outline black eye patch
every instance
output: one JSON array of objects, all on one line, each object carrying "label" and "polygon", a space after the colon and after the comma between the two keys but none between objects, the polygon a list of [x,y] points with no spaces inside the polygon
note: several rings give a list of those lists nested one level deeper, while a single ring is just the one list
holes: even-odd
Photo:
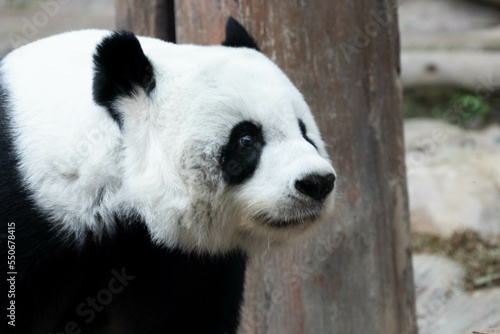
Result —
[{"label": "black eye patch", "polygon": [[225,181],[229,184],[233,185],[241,183],[253,175],[258,165],[263,147],[265,143],[264,142],[261,128],[253,123],[248,121],[244,121],[233,127],[227,144],[222,148],[220,161]]},{"label": "black eye patch", "polygon": [[315,143],[307,136],[306,126],[305,125],[301,119],[298,120],[300,130],[304,139],[312,145],[317,149],[317,147]]}]

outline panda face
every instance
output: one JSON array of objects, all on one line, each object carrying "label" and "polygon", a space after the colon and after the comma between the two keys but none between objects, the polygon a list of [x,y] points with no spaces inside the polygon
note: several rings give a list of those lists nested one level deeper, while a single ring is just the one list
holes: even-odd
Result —
[{"label": "panda face", "polygon": [[[148,222],[154,238],[161,243],[174,244],[189,249],[200,249],[215,252],[239,247],[249,251],[285,242],[310,230],[328,215],[334,205],[332,192],[336,175],[331,165],[313,117],[302,96],[282,71],[260,52],[246,48],[230,48],[222,46],[202,47],[189,46],[189,50],[182,50],[182,62],[172,66],[166,59],[176,51],[146,53],[152,64],[155,87],[148,96],[143,90],[121,99],[113,106],[123,121],[122,128],[126,149],[126,171],[137,171],[125,177],[126,197]],[[141,192],[136,191],[143,184],[150,185]],[[140,40],[144,47],[149,48],[146,40]],[[145,138],[155,138],[146,144]],[[158,193],[151,192],[158,186]]]},{"label": "panda face", "polygon": [[[196,243],[211,235],[208,244],[223,248],[228,245],[252,249],[265,247],[271,243],[282,243],[308,231],[328,215],[333,206],[333,190],[336,174],[330,163],[318,130],[311,113],[301,95],[284,74],[262,54],[252,50],[220,50],[224,55],[224,60],[200,70],[211,74],[206,76],[196,74],[193,81],[187,80],[186,88],[198,85],[197,94],[183,121],[178,124],[179,136],[185,138],[184,142],[175,146],[184,148],[180,154],[181,178],[189,191],[188,209],[183,217],[181,225],[189,226],[191,232],[196,231]],[[165,143],[175,140],[170,135]],[[199,78],[206,78],[207,82],[201,82]]]},{"label": "panda face", "polygon": [[116,224],[138,217],[148,227],[152,240],[161,246],[181,248],[188,251],[218,253],[240,248],[249,252],[285,242],[309,231],[327,217],[333,206],[333,190],[336,173],[331,165],[313,117],[302,96],[282,71],[260,52],[247,32],[234,21],[229,21],[226,41],[220,46],[175,45],[151,38],[137,37],[130,33],[113,33],[93,30],[68,33],[36,42],[16,50],[3,60],[0,72],[10,91],[12,130],[24,183],[37,207],[49,217],[58,230],[64,231],[75,240],[85,240],[88,232],[97,236],[112,233]]}]

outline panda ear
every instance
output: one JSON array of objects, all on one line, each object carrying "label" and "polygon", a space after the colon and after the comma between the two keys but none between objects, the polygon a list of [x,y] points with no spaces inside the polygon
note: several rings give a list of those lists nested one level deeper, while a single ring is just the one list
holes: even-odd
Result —
[{"label": "panda ear", "polygon": [[148,95],[155,87],[155,80],[153,70],[151,63],[144,53],[138,39],[133,33],[122,31],[120,32],[114,32],[110,35],[104,38],[97,47],[93,57],[94,67],[93,90],[93,97],[96,103],[107,108],[113,118],[121,127],[122,123],[121,116],[113,105],[121,97],[132,96],[141,89]]},{"label": "panda ear", "polygon": [[226,25],[225,32],[226,36],[224,41],[222,43],[223,46],[234,47],[242,47],[251,48],[260,51],[259,47],[253,38],[240,23],[233,18],[234,17],[229,16]]}]

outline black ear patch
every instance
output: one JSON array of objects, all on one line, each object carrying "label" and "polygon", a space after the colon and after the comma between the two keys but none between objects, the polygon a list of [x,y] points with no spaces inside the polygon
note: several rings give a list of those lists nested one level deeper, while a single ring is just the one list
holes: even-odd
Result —
[{"label": "black ear patch", "polygon": [[113,118],[121,125],[122,121],[121,117],[116,110],[113,109],[113,102],[117,100],[120,96],[131,96],[137,87],[143,88],[148,95],[155,88],[155,80],[151,63],[144,53],[136,36],[130,32],[120,31],[122,32],[114,32],[110,35],[104,38],[97,47],[93,57],[94,67],[93,90],[93,98],[96,103],[107,108]]},{"label": "black ear patch", "polygon": [[257,44],[253,38],[240,23],[230,16],[227,21],[225,31],[226,37],[222,44],[223,46],[234,47],[242,47],[251,48],[260,51]]}]

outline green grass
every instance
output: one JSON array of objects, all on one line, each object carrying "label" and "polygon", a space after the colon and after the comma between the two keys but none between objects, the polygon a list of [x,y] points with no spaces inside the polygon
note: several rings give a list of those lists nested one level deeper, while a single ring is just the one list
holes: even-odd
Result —
[{"label": "green grass", "polygon": [[425,117],[429,118],[438,119],[464,127],[476,127],[487,124],[493,119],[493,114],[496,110],[500,110],[500,97],[496,96],[492,96],[487,99],[466,91],[457,90],[453,88],[437,87],[426,87],[424,88],[414,89],[405,91],[403,109],[405,118]]}]

